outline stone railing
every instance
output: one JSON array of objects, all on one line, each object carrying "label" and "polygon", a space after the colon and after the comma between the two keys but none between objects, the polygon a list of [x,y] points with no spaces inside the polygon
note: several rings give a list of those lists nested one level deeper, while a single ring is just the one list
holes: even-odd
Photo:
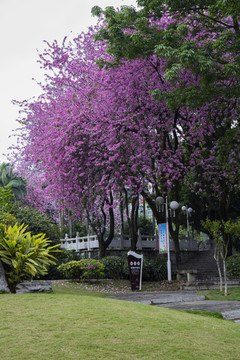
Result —
[{"label": "stone railing", "polygon": [[[77,252],[85,250],[94,250],[99,248],[98,240],[96,235],[88,235],[84,237],[79,237],[78,235],[74,238],[68,238],[68,235],[66,234],[64,239],[60,239],[61,244],[61,248],[64,248],[68,250],[73,250]],[[142,249],[147,249],[158,250],[158,245],[157,239],[155,236],[143,235],[139,233],[138,236],[137,249],[141,250]],[[130,249],[131,245],[131,241],[128,235],[115,234],[114,238],[109,246],[109,249],[117,249],[121,250],[126,249]]]},{"label": "stone railing", "polygon": [[[60,239],[61,244],[61,248],[78,252],[85,251],[98,250],[99,246],[98,240],[96,235],[88,235],[83,237],[79,237],[78,235],[74,238],[69,238],[67,234],[66,234],[64,239]],[[137,250],[158,250],[158,240],[157,235],[144,235],[139,232],[138,233]],[[119,250],[130,249],[131,245],[131,241],[128,235],[115,234],[114,238],[109,246],[109,249],[114,249]],[[186,250],[190,251],[201,250],[198,246],[197,242],[191,239],[180,239],[180,250]],[[170,250],[174,250],[173,240],[170,240]]]}]

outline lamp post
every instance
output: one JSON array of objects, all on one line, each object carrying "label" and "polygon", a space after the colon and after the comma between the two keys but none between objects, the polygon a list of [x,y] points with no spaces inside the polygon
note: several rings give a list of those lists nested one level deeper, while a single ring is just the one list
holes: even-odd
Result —
[{"label": "lamp post", "polygon": [[188,240],[189,238],[189,216],[191,216],[191,212],[194,210],[190,207],[184,206],[182,206],[182,211],[186,214],[187,220],[187,232],[186,236]]},{"label": "lamp post", "polygon": [[[168,256],[167,265],[168,277],[168,281],[170,281],[172,280],[171,271],[171,267],[170,250],[169,231],[168,219],[169,219],[168,199],[166,195],[165,202],[163,197],[160,196],[156,198],[156,208],[158,212],[163,212],[165,208],[166,226],[166,233],[167,253],[167,258]],[[177,210],[179,206],[178,202],[174,201],[173,200],[170,204],[170,215],[176,216],[175,215],[175,210]]]}]

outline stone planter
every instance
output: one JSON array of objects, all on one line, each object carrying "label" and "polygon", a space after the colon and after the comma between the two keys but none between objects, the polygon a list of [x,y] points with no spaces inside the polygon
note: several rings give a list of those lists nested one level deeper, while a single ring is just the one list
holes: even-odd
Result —
[{"label": "stone planter", "polygon": [[37,281],[33,280],[35,281],[28,281],[20,283],[16,286],[16,293],[40,293],[45,292],[50,293],[48,292],[53,292],[52,285],[50,281]]}]

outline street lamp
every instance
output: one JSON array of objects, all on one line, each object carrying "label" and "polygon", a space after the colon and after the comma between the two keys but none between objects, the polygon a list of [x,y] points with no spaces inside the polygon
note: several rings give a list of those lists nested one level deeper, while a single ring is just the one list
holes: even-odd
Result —
[{"label": "street lamp", "polygon": [[178,208],[179,206],[178,202],[174,201],[173,200],[170,204],[170,208],[169,210],[168,207],[168,200],[166,195],[165,202],[163,197],[160,196],[156,198],[156,208],[158,212],[163,212],[165,208],[166,226],[166,234],[167,252],[168,260],[167,260],[168,280],[169,281],[173,280],[172,279],[171,272],[171,267],[170,250],[169,231],[168,219],[169,217],[169,211],[170,209],[170,216],[175,216],[175,212]]},{"label": "street lamp", "polygon": [[182,206],[182,211],[186,214],[187,220],[187,232],[186,236],[188,240],[189,238],[189,217],[191,216],[191,212],[194,210],[190,207],[184,206]]}]

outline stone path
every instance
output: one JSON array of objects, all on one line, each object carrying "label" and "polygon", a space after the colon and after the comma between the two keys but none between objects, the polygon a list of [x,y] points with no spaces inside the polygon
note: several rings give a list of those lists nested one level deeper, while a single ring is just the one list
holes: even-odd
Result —
[{"label": "stone path", "polygon": [[240,324],[240,301],[221,301],[205,300],[205,295],[198,295],[197,292],[191,291],[176,291],[172,292],[138,292],[109,296],[109,298],[140,303],[162,307],[169,308],[185,310],[194,310],[201,311],[220,312],[223,316],[223,318],[234,321]]}]

